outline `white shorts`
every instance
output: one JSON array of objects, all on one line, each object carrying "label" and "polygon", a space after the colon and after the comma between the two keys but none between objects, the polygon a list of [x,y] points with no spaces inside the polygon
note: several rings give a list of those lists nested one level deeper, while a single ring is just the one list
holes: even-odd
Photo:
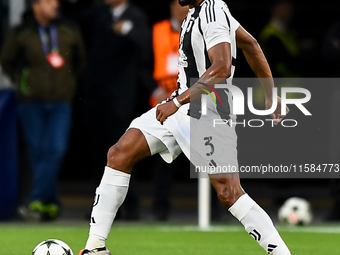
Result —
[{"label": "white shorts", "polygon": [[[171,163],[182,151],[190,161],[197,167],[211,166],[213,161],[213,165],[224,166],[231,166],[238,167],[237,158],[237,136],[235,131],[235,127],[231,127],[228,125],[219,125],[217,128],[212,126],[212,120],[215,118],[221,118],[217,113],[211,114],[208,116],[202,116],[200,120],[194,119],[187,115],[187,104],[171,116],[161,125],[156,118],[156,112],[157,106],[151,109],[139,117],[133,120],[129,127],[139,129],[144,134],[150,149],[151,155],[159,153],[166,163]],[[212,146],[214,151],[211,156]]]}]

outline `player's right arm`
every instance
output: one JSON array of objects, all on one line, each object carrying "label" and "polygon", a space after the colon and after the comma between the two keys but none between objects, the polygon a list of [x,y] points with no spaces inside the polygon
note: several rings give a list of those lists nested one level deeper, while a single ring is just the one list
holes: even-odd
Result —
[{"label": "player's right arm", "polygon": [[230,36],[230,22],[226,12],[226,6],[220,2],[212,7],[209,5],[205,5],[200,12],[200,18],[199,29],[206,47],[209,60],[211,64],[207,70],[202,74],[199,80],[188,89],[174,99],[180,104],[176,105],[174,100],[157,107],[156,118],[162,123],[171,115],[177,111],[179,106],[189,103],[194,100],[201,97],[202,94],[205,94],[206,86],[212,87],[216,84],[224,83],[227,78],[230,77],[231,73],[232,60],[231,47],[232,38]]},{"label": "player's right arm", "polygon": [[[271,71],[269,65],[265,56],[260,46],[257,42],[255,38],[250,35],[241,25],[236,31],[236,37],[237,47],[242,50],[249,65],[252,69],[257,77],[259,78],[265,93],[266,103],[266,108],[270,109],[273,102],[273,97],[272,93],[273,91],[274,83]],[[281,114],[281,100],[278,96],[278,103],[275,112],[271,115],[276,125],[283,119],[284,115]],[[286,113],[290,112],[289,111],[288,107],[286,107]]]}]

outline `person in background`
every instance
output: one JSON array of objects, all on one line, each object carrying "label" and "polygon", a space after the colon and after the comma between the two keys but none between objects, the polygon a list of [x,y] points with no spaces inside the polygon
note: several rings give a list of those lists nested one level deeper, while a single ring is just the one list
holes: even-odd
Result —
[{"label": "person in background", "polygon": [[279,0],[271,7],[271,17],[270,21],[261,32],[259,36],[259,42],[268,60],[272,67],[273,78],[288,77],[290,78],[298,76],[298,63],[296,60],[300,52],[300,47],[294,32],[289,30],[289,24],[294,14],[294,5],[288,0]]},{"label": "person in background", "polygon": [[[178,0],[173,0],[170,5],[171,18],[157,23],[153,26],[153,38],[154,60],[154,77],[159,87],[163,89],[168,93],[168,97],[171,98],[171,93],[177,89],[179,46],[179,41],[181,25],[188,12],[188,7],[181,7],[178,2]],[[170,173],[172,166],[166,163],[159,157],[157,157],[155,162],[154,169],[155,186],[153,210],[157,220],[163,221],[168,219],[170,210]],[[161,102],[151,95],[150,100],[150,106],[154,107]]]},{"label": "person in background", "polygon": [[28,220],[48,220],[56,218],[60,210],[60,203],[57,190],[57,178],[67,147],[72,115],[71,103],[76,89],[77,78],[81,73],[85,59],[84,46],[79,32],[75,26],[59,18],[58,14],[59,4],[58,0],[31,0],[33,15],[28,17],[17,27],[12,30],[4,43],[1,55],[1,64],[6,74],[18,85],[18,116],[29,153],[31,166],[33,173],[33,182],[27,205],[20,206],[18,210],[20,216]]},{"label": "person in background", "polygon": [[[171,18],[157,23],[153,26],[153,38],[154,60],[154,77],[159,87],[165,89],[170,97],[172,92],[177,89],[178,69],[178,60],[179,54],[178,50],[181,25],[188,12],[188,7],[181,7],[177,0],[172,0],[170,6]],[[153,95],[150,98],[150,105],[153,107],[160,103]]]},{"label": "person in background", "polygon": [[[92,8],[87,12],[79,16],[79,24],[86,29],[85,33],[91,38],[89,45],[89,58],[84,85],[84,102],[85,124],[88,130],[89,144],[94,168],[99,170],[106,161],[107,149],[124,133],[133,117],[134,105],[139,98],[138,90],[140,84],[147,95],[152,94],[158,99],[164,100],[167,95],[162,89],[158,89],[157,85],[152,76],[152,38],[146,15],[138,8],[126,0],[105,0],[104,4],[100,4]],[[131,188],[121,212],[121,218],[136,221],[139,217],[139,210],[137,193]],[[94,178],[97,186],[103,173],[98,171]]]}]

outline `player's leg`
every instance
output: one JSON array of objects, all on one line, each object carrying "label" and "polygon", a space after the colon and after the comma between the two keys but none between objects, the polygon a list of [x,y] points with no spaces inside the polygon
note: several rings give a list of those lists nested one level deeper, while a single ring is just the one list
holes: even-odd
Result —
[{"label": "player's leg", "polygon": [[228,174],[220,174],[210,175],[210,179],[212,184],[216,191],[218,197],[221,202],[228,208],[230,207],[245,193],[242,188],[240,184],[240,180],[238,177],[238,173],[232,173]]},{"label": "player's leg", "polygon": [[218,196],[221,201],[236,218],[244,225],[245,229],[260,245],[268,254],[277,255],[289,255],[290,251],[283,241],[273,224],[273,223],[267,213],[252,199],[244,192],[240,184],[238,173],[231,174],[226,174],[210,175],[210,177],[212,184],[216,190]]},{"label": "player's leg", "polygon": [[[97,251],[98,248],[103,248],[105,247],[105,241],[107,238],[117,211],[125,199],[128,189],[130,178],[131,170],[134,164],[146,157],[150,156],[150,151],[149,146],[142,132],[137,129],[132,128],[126,131],[126,132],[116,144],[109,149],[108,156],[108,161],[100,184],[96,191],[95,199],[91,216],[91,224],[89,238],[86,245],[86,251]],[[104,249],[103,252],[93,253],[94,254],[110,254]],[[82,251],[81,254],[93,254]]]}]

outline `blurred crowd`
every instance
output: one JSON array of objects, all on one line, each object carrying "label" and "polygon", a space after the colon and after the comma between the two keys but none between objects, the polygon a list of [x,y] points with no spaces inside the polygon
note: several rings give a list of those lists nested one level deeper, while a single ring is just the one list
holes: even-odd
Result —
[{"label": "blurred crowd", "polygon": [[[0,20],[1,69],[14,85],[16,92],[16,109],[19,127],[19,166],[21,175],[26,176],[25,172],[32,171],[32,184],[28,196],[21,195],[19,214],[25,219],[43,220],[57,218],[61,205],[57,187],[59,173],[70,179],[92,179],[93,190],[98,184],[106,163],[106,152],[124,132],[133,118],[170,96],[177,86],[177,67],[179,35],[181,24],[188,10],[179,6],[176,0],[160,4],[151,1],[144,10],[142,1],[114,0],[92,1],[78,0],[29,0],[21,24],[10,29],[8,25],[8,2],[2,1],[0,5]],[[242,15],[244,7],[235,8],[235,16],[242,22],[250,24],[250,31],[257,38],[267,57],[275,77],[300,77],[335,76],[339,73],[340,31],[339,21],[324,27],[324,36],[312,33],[307,21],[300,18],[301,13],[291,0],[279,0],[263,9],[264,17],[257,19],[256,13]],[[170,211],[171,172],[180,172],[173,166],[168,166],[157,156],[145,166],[154,182],[154,215],[157,220],[168,220]],[[138,192],[134,188],[133,178],[129,193],[118,217],[135,220],[139,218]],[[339,220],[340,200],[338,181],[331,184],[335,203],[330,219]],[[333,128],[333,158],[337,159],[339,148],[337,129]],[[253,77],[250,72],[236,73],[238,77]],[[180,158],[182,168],[190,163]],[[338,113],[340,105],[335,104],[333,110]],[[245,61],[240,56],[240,65],[245,65]],[[248,21],[255,18],[256,22]]]}]

